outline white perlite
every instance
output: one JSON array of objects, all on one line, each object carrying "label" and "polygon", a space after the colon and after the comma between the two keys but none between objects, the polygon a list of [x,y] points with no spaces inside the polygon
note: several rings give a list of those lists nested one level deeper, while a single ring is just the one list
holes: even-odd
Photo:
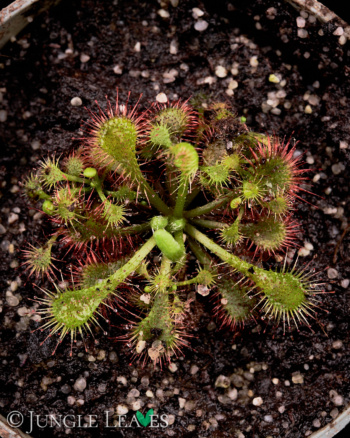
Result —
[{"label": "white perlite", "polygon": [[192,14],[193,18],[198,19],[198,18],[203,16],[204,14],[204,12],[200,9],[196,7],[192,9]]},{"label": "white perlite", "polygon": [[178,44],[176,40],[172,40],[170,44],[170,49],[169,47],[170,54],[176,55],[178,52]]},{"label": "white perlite", "polygon": [[312,251],[314,249],[313,245],[309,242],[304,242],[304,247],[310,251]]},{"label": "white perlite", "polygon": [[5,122],[7,119],[7,111],[5,110],[0,110],[0,122]]},{"label": "white perlite", "polygon": [[214,76],[206,76],[208,77],[198,79],[196,83],[197,83],[197,85],[207,84],[211,85],[217,81],[216,77]]},{"label": "white perlite", "polygon": [[337,27],[337,29],[332,33],[334,34],[332,35],[339,36],[343,35],[344,31],[344,28],[342,27]]},{"label": "white perlite", "polygon": [[335,207],[325,207],[327,208],[323,208],[325,209],[323,210],[325,214],[329,215],[336,214],[337,212],[337,208]]},{"label": "white perlite", "polygon": [[260,397],[255,397],[252,402],[254,406],[261,406],[263,403],[263,399]]},{"label": "white perlite", "polygon": [[12,224],[17,221],[18,221],[19,217],[19,215],[15,213],[13,213],[11,212],[8,217],[8,224]]},{"label": "white perlite", "polygon": [[17,311],[18,315],[22,317],[23,316],[24,316],[28,315],[31,311],[26,307],[20,307]]},{"label": "white perlite", "polygon": [[11,296],[7,296],[6,300],[8,305],[12,307],[14,307],[18,305],[19,304],[19,300],[16,296],[10,295]]},{"label": "white perlite", "polygon": [[125,404],[122,404],[118,405],[116,409],[116,413],[119,415],[123,415],[127,414],[129,410],[127,406]]},{"label": "white perlite", "polygon": [[228,395],[228,397],[232,400],[236,400],[238,396],[238,390],[235,388],[233,388],[233,389],[229,391],[227,395]]},{"label": "white perlite", "polygon": [[162,17],[163,18],[169,18],[170,16],[169,12],[164,9],[159,9],[158,11],[158,15]]},{"label": "white perlite", "polygon": [[186,401],[186,399],[180,397],[178,398],[179,404],[180,409],[183,409],[185,405]]},{"label": "white perlite", "polygon": [[333,342],[332,347],[334,349],[341,349],[343,346],[343,342],[341,340],[337,340]]},{"label": "white perlite", "polygon": [[348,288],[349,284],[350,284],[350,280],[348,279],[343,279],[340,284],[344,289]]},{"label": "white perlite", "polygon": [[340,395],[334,390],[330,390],[329,395],[331,400],[335,406],[342,406],[344,403],[344,398]]},{"label": "white perlite", "polygon": [[228,388],[230,385],[230,379],[227,377],[223,375],[219,375],[221,376],[218,376],[215,383],[215,387],[226,388]]},{"label": "white perlite", "polygon": [[321,427],[321,423],[319,419],[315,419],[314,421],[313,419],[313,425],[315,428],[319,428]]},{"label": "white perlite", "polygon": [[90,56],[86,54],[82,53],[80,57],[80,61],[83,63],[85,63],[89,61],[90,60]]},{"label": "white perlite", "polygon": [[339,38],[339,44],[344,45],[347,41],[347,37],[345,35],[341,35]]},{"label": "white perlite", "polygon": [[67,399],[68,404],[72,406],[73,405],[74,405],[76,401],[75,397],[71,396],[68,396]]},{"label": "white perlite", "polygon": [[309,255],[310,254],[310,250],[309,250],[305,247],[301,247],[298,251],[298,255],[301,257],[305,257]]},{"label": "white perlite", "polygon": [[122,67],[121,66],[117,64],[117,66],[116,64],[113,68],[114,73],[118,75],[121,75],[123,71]]},{"label": "white perlite", "polygon": [[39,149],[41,145],[39,140],[33,140],[31,143],[31,147],[33,150],[37,150]]},{"label": "white perlite", "polygon": [[82,99],[79,97],[73,97],[70,102],[72,106],[77,107],[82,105]]},{"label": "white perlite", "polygon": [[140,391],[138,389],[134,388],[132,389],[131,389],[127,395],[128,398],[136,398],[140,396]]},{"label": "white perlite", "polygon": [[302,374],[300,372],[296,372],[292,374],[292,382],[295,384],[302,384],[304,383],[304,379]]},{"label": "white perlite", "polygon": [[82,377],[79,377],[74,384],[74,389],[77,391],[83,392],[85,389],[87,385],[86,379]]},{"label": "white perlite", "polygon": [[334,279],[338,277],[338,272],[337,270],[333,268],[329,268],[327,271],[328,278],[330,279]]},{"label": "white perlite", "polygon": [[170,363],[168,367],[169,370],[173,373],[175,373],[178,369],[177,365],[174,363]]},{"label": "white perlite", "polygon": [[137,400],[133,402],[132,402],[130,406],[133,411],[137,411],[141,409],[142,405],[142,404],[141,400]]},{"label": "white perlite", "polygon": [[205,296],[206,296],[210,293],[210,289],[205,285],[203,285],[199,284],[197,287],[197,291],[200,295]]},{"label": "white perlite", "polygon": [[341,173],[345,168],[344,164],[342,163],[335,163],[337,164],[333,164],[331,168],[334,175],[337,175]]},{"label": "white perlite", "polygon": [[239,85],[237,81],[232,79],[231,79],[228,85],[228,89],[234,90],[234,89],[238,88],[238,84]]},{"label": "white perlite", "polygon": [[196,31],[201,32],[205,31],[208,27],[208,25],[209,25],[207,21],[200,19],[195,23],[194,27]]},{"label": "white perlite", "polygon": [[147,293],[143,294],[140,297],[140,301],[145,302],[143,303],[148,304],[150,303],[151,295]]},{"label": "white perlite", "polygon": [[172,70],[163,73],[163,82],[165,83],[169,83],[174,82],[176,78],[178,75],[178,71],[175,69],[170,69]]},{"label": "white perlite", "polygon": [[157,102],[161,103],[165,103],[169,100],[168,99],[165,93],[161,92],[162,93],[159,93],[156,97]]},{"label": "white perlite", "polygon": [[304,18],[299,16],[299,18],[298,16],[296,20],[297,24],[297,27],[300,28],[304,28],[306,23],[305,19]]},{"label": "white perlite", "polygon": [[258,58],[257,60],[257,56],[252,56],[250,59],[250,65],[253,67],[257,67],[259,63]]},{"label": "white perlite", "polygon": [[192,375],[196,374],[199,370],[199,367],[196,365],[192,365],[190,369],[190,374]]},{"label": "white perlite", "polygon": [[298,37],[303,38],[307,38],[308,36],[308,31],[304,29],[300,29],[300,27],[297,32],[298,36]]},{"label": "white perlite", "polygon": [[227,70],[224,66],[220,65],[218,65],[215,70],[215,73],[217,77],[222,78],[226,77],[227,75]]}]

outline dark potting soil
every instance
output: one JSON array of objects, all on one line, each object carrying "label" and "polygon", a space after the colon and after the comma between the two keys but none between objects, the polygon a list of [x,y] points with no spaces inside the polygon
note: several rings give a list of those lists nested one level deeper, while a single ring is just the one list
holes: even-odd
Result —
[{"label": "dark potting soil", "polygon": [[[32,433],[35,438],[72,436],[161,437],[304,437],[331,421],[349,403],[349,324],[350,234],[345,234],[333,263],[334,252],[349,218],[349,182],[347,176],[350,141],[350,109],[349,46],[339,24],[333,20],[325,24],[283,2],[254,0],[202,3],[184,0],[167,2],[103,1],[63,1],[59,7],[32,23],[18,39],[3,48],[0,60],[1,215],[0,278],[2,292],[0,370],[0,407],[4,416],[15,410],[24,415],[23,431],[30,431],[30,410],[44,421],[46,415],[82,417],[82,424],[89,422],[88,415],[98,415],[93,428],[67,427],[35,427]],[[31,298],[42,293],[23,274],[20,252],[27,242],[42,242],[51,229],[45,218],[21,196],[19,182],[44,157],[55,152],[58,157],[76,145],[72,138],[79,135],[80,124],[89,117],[83,106],[96,110],[95,99],[103,106],[107,95],[114,100],[117,86],[123,99],[131,90],[133,102],[142,92],[141,108],[163,91],[170,100],[193,96],[196,102],[227,101],[238,114],[244,114],[251,129],[299,139],[297,151],[304,154],[314,195],[306,193],[295,214],[303,231],[299,242],[304,256],[299,259],[300,266],[311,261],[310,267],[322,272],[327,293],[320,297],[320,306],[310,328],[302,326],[286,334],[266,322],[252,323],[239,333],[218,330],[207,301],[199,297],[193,306],[191,349],[174,361],[176,372],[131,363],[127,345],[112,341],[126,322],[114,317],[107,336],[97,332],[98,344],[88,341],[88,353],[80,343],[69,357],[70,343],[66,339],[52,356],[57,340],[51,339],[40,345],[46,334],[33,330],[40,325],[30,311],[34,304]],[[171,424],[166,428],[108,428],[104,416],[125,412],[128,423],[137,409],[145,412],[152,407],[159,415],[168,414]],[[229,388],[220,387],[218,376],[229,377]],[[71,102],[74,97],[80,98],[83,104],[75,107]],[[46,282],[37,281],[38,286],[51,286]]]}]

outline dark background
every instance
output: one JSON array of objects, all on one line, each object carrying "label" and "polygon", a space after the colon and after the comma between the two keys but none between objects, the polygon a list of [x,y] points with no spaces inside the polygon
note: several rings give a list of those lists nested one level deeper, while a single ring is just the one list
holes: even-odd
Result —
[{"label": "dark background", "polygon": [[[350,5],[347,1],[343,0],[323,0],[322,3],[324,4],[342,18],[349,23],[350,23]],[[349,438],[350,436],[350,422],[347,427],[341,432],[336,435],[335,438]]]},{"label": "dark background", "polygon": [[349,438],[350,436],[350,424],[348,424],[348,426],[341,432],[336,435],[335,438]]},{"label": "dark background", "polygon": [[[350,5],[347,1],[343,0],[323,0],[322,3],[324,4],[342,18],[349,23],[350,23]],[[336,435],[335,438],[349,438],[350,436],[350,422],[347,427],[341,432]]]},{"label": "dark background", "polygon": [[[342,18],[349,23],[350,23],[350,5],[348,1],[346,0],[323,0],[321,2],[338,15]],[[350,436],[349,434],[348,437]]]}]

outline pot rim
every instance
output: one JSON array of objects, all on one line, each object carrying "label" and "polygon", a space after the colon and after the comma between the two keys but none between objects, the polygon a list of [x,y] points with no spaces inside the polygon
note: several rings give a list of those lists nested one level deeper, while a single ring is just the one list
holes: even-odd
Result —
[{"label": "pot rim", "polygon": [[350,421],[350,403],[344,411],[340,414],[333,420],[325,426],[311,434],[308,438],[331,438],[333,437],[347,426]]},{"label": "pot rim", "polygon": [[5,418],[0,414],[0,432],[4,435],[0,435],[9,438],[32,438],[31,436],[21,431],[20,429],[16,428],[10,427]]},{"label": "pot rim", "polygon": [[13,37],[14,37],[31,22],[33,21],[34,17],[38,15],[52,6],[54,6],[60,2],[60,0],[15,0],[6,7],[0,10],[0,49]]},{"label": "pot rim", "polygon": [[326,6],[317,0],[284,0],[298,10],[302,10],[307,12],[311,15],[313,15],[322,23],[327,23],[333,20],[339,25],[343,27],[345,36],[350,40],[350,25],[344,20]]}]

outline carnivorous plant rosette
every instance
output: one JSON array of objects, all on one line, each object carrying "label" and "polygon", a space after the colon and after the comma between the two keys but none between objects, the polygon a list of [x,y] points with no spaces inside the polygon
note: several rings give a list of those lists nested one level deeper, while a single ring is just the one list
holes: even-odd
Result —
[{"label": "carnivorous plant rosette", "polygon": [[[198,113],[185,101],[153,105],[145,111],[138,111],[138,105],[129,107],[129,99],[121,106],[118,96],[114,105],[107,101],[107,107],[91,113],[85,127],[85,135],[77,149],[65,159],[47,158],[24,184],[28,196],[42,203],[42,209],[54,223],[54,230],[48,242],[41,248],[30,247],[25,253],[28,274],[38,276],[46,274],[54,284],[51,290],[44,290],[45,296],[38,299],[44,323],[41,328],[48,329],[48,336],[58,335],[59,342],[68,334],[72,343],[85,332],[93,334],[93,325],[100,325],[99,318],[106,318],[107,310],[127,312],[135,318],[125,337],[135,358],[159,363],[181,353],[182,348],[189,345],[188,313],[194,304],[187,296],[194,287],[200,295],[214,297],[213,311],[223,324],[235,330],[251,317],[266,316],[286,326],[308,323],[308,317],[313,315],[319,285],[305,272],[287,268],[286,257],[283,267],[275,271],[264,269],[262,259],[285,252],[295,244],[298,228],[292,214],[305,178],[300,159],[294,155],[295,147],[276,138],[254,133],[223,104],[214,104],[205,112]],[[56,245],[66,246],[76,265],[69,288],[62,289],[55,283],[54,254]]]}]

